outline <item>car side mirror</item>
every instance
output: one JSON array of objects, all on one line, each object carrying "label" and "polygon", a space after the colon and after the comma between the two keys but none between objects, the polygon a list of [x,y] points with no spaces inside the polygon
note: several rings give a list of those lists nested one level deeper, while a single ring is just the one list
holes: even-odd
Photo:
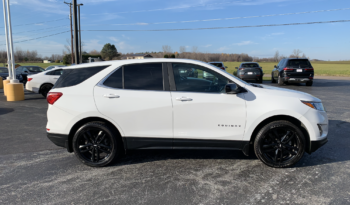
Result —
[{"label": "car side mirror", "polygon": [[225,66],[226,69],[229,67]]},{"label": "car side mirror", "polygon": [[276,64],[275,66],[274,64],[274,68],[277,68]]},{"label": "car side mirror", "polygon": [[233,83],[230,83],[225,86],[225,90],[227,94],[237,94],[241,92],[241,91],[240,87]]},{"label": "car side mirror", "polygon": [[238,69],[238,67],[235,67],[235,69]]},{"label": "car side mirror", "polygon": [[28,73],[28,71],[23,71],[26,73]]}]

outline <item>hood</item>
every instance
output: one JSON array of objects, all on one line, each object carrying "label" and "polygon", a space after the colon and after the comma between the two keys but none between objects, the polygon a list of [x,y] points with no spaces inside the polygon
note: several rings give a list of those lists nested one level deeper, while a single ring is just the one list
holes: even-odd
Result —
[{"label": "hood", "polygon": [[279,95],[279,96],[294,97],[301,99],[299,100],[308,101],[317,102],[321,102],[321,100],[307,93],[299,91],[283,88],[276,87],[272,86],[265,85],[261,85],[267,92]]}]

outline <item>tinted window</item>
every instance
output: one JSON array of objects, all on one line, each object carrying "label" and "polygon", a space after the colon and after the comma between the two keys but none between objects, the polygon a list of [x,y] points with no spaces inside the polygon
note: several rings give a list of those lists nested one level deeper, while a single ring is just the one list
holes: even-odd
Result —
[{"label": "tinted window", "polygon": [[102,70],[109,66],[110,65],[106,66],[90,67],[86,68],[68,69],[63,70],[63,72],[61,76],[56,83],[54,87],[54,88],[58,88],[72,86],[82,83],[84,81]]},{"label": "tinted window", "polygon": [[289,60],[287,66],[290,67],[300,67],[302,68],[311,67],[311,66],[310,62],[306,59],[291,59],[293,60]]},{"label": "tinted window", "polygon": [[51,72],[47,72],[46,75],[54,75],[54,72],[56,71],[49,71]]},{"label": "tinted window", "polygon": [[122,89],[123,87],[122,74],[122,70],[124,69],[120,68],[117,70],[111,75],[107,78],[103,84],[103,85],[114,88],[118,88]]},{"label": "tinted window", "polygon": [[18,72],[22,72],[23,67],[19,67],[15,70]]},{"label": "tinted window", "polygon": [[140,64],[128,65],[124,66],[124,88],[127,89],[149,90],[163,90],[162,64],[162,63],[152,63],[148,64]]},{"label": "tinted window", "polygon": [[53,75],[62,75],[63,71],[62,69],[58,69],[60,70],[55,70]]},{"label": "tinted window", "polygon": [[224,91],[225,85],[229,83],[228,79],[214,71],[210,69],[200,66],[191,64],[179,63],[172,63],[173,69],[176,86],[176,91],[199,92],[216,93],[220,93]]},{"label": "tinted window", "polygon": [[241,67],[246,68],[253,68],[258,67],[260,66],[256,63],[246,63],[241,65],[243,66]]},{"label": "tinted window", "polygon": [[43,68],[39,67],[25,67],[31,72],[40,72],[45,71]]},{"label": "tinted window", "polygon": [[6,68],[0,68],[0,73],[8,73],[8,69]]},{"label": "tinted window", "polygon": [[209,63],[217,67],[223,67],[223,64],[221,63]]}]

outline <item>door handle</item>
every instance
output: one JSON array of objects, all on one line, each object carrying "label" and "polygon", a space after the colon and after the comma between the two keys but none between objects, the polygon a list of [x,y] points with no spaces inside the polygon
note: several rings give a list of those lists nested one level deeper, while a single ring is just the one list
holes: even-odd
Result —
[{"label": "door handle", "polygon": [[121,97],[115,94],[105,94],[104,97],[107,98],[118,98]]},{"label": "door handle", "polygon": [[185,97],[180,97],[182,98],[176,98],[176,100],[181,101],[192,101],[193,99]]}]

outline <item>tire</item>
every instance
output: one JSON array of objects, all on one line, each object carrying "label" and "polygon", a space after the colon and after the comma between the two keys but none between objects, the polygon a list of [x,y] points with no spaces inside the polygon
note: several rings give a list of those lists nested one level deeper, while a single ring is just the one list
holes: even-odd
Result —
[{"label": "tire", "polygon": [[273,76],[273,74],[271,74],[271,83],[276,83],[276,81]]},{"label": "tire", "polygon": [[259,78],[258,83],[262,84],[263,82],[263,78],[261,78],[263,77]]},{"label": "tire", "polygon": [[313,85],[313,81],[308,81],[310,82],[306,82],[306,86],[312,86]]},{"label": "tire", "polygon": [[73,149],[76,156],[83,164],[93,167],[101,167],[106,166],[112,162],[119,157],[122,146],[120,142],[119,144],[117,139],[118,135],[113,132],[114,131],[102,122],[89,122],[80,127],[75,134],[73,138]]},{"label": "tire", "polygon": [[44,84],[40,89],[40,93],[46,98],[48,93],[52,88],[53,86],[49,84]]},{"label": "tire", "polygon": [[292,166],[298,162],[301,159],[305,152],[305,138],[302,132],[299,127],[288,121],[281,120],[272,122],[266,125],[260,130],[255,139],[254,144],[254,150],[256,155],[262,162],[268,166],[278,168],[283,168]]},{"label": "tire", "polygon": [[278,85],[283,86],[281,85],[285,85],[285,84],[282,78],[280,77],[282,76],[278,76]]}]

